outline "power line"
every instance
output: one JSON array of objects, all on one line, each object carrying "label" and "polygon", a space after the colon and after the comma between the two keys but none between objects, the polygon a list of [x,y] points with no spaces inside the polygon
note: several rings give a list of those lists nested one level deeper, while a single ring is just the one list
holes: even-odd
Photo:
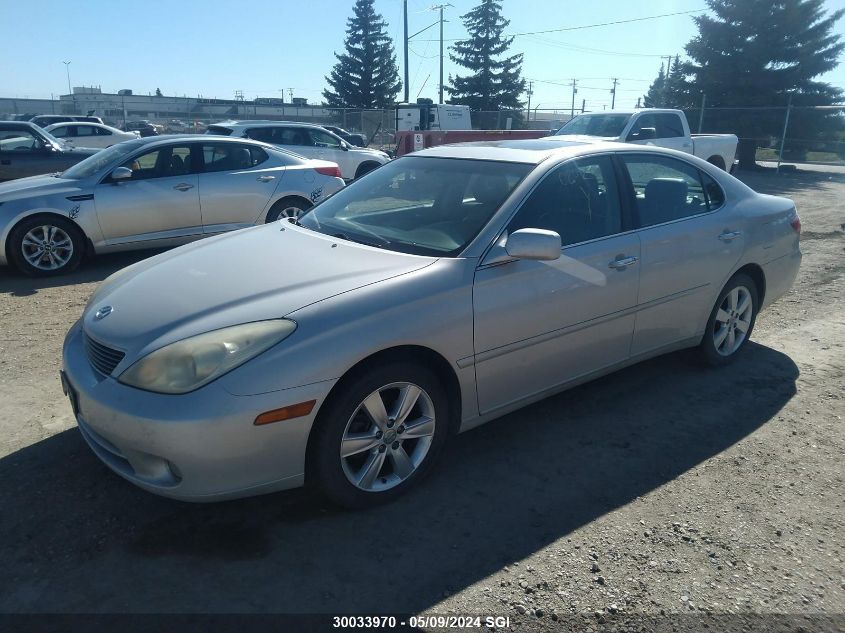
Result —
[{"label": "power line", "polygon": [[[705,7],[700,9],[669,13],[615,21],[570,27],[565,27],[536,31],[506,34],[505,37],[517,37],[549,33],[573,31],[636,22],[695,13],[709,10]],[[443,41],[467,41],[467,38],[456,38]],[[435,42],[440,40],[431,40]]]}]

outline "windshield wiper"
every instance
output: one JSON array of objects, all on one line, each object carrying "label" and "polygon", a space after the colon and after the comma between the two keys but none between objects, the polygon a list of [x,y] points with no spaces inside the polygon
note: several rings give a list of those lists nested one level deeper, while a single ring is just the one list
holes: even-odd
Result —
[{"label": "windshield wiper", "polygon": [[336,233],[331,236],[345,240],[373,247],[379,248],[383,248],[389,244],[389,241],[385,240],[383,244],[378,242],[361,239],[360,237],[351,237],[350,235],[343,233]]}]

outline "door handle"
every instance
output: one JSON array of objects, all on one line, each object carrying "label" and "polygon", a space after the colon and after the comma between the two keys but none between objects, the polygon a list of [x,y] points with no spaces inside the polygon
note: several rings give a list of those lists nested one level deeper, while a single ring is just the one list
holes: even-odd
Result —
[{"label": "door handle", "polygon": [[735,239],[742,235],[742,231],[726,231],[718,236],[718,240],[719,239],[725,242],[730,242]]},{"label": "door handle", "polygon": [[634,256],[620,256],[613,260],[609,264],[609,268],[621,271],[634,264],[638,261],[638,257]]},{"label": "door handle", "polygon": [[269,182],[275,179],[275,176],[264,175],[262,176],[257,177],[257,180],[261,182]]},{"label": "door handle", "polygon": [[193,185],[186,183],[182,183],[175,185],[173,188],[180,191],[186,191],[193,188]]}]

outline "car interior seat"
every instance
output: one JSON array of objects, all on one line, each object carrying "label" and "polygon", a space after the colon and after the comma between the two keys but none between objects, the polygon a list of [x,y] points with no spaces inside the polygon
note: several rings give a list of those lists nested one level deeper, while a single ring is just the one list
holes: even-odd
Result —
[{"label": "car interior seat", "polygon": [[688,186],[685,180],[678,178],[653,178],[645,185],[644,198],[640,201],[639,208],[641,225],[648,226],[658,224],[679,218],[684,216],[687,205]]}]

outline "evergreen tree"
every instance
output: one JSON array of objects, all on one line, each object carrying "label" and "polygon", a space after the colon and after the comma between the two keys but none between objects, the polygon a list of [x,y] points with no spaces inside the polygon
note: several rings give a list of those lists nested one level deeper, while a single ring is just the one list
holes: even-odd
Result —
[{"label": "evergreen tree", "polygon": [[155,95],[155,96],[159,97],[163,96],[162,92],[161,92],[160,88],[156,88]]},{"label": "evergreen tree", "polygon": [[461,17],[469,35],[468,39],[456,42],[451,48],[450,59],[470,72],[464,76],[448,77],[451,85],[444,88],[450,94],[452,103],[467,105],[474,111],[511,110],[515,112],[521,110],[523,102],[520,98],[525,89],[525,80],[521,77],[522,53],[504,57],[514,38],[503,36],[503,30],[511,23],[501,16],[501,3],[496,0],[482,0],[479,5]]},{"label": "evergreen tree", "polygon": [[324,90],[323,95],[327,105],[334,107],[359,108],[384,108],[394,104],[396,95],[402,86],[399,76],[393,44],[387,33],[387,23],[374,9],[374,0],[357,0],[353,9],[353,16],[348,19],[344,53],[334,53],[338,61],[326,79],[331,89]]},{"label": "evergreen tree", "polygon": [[664,66],[661,62],[661,66],[657,77],[652,83],[643,99],[644,107],[651,108],[659,108],[664,107],[665,99],[664,100],[665,92],[666,76]]},{"label": "evergreen tree", "polygon": [[657,77],[651,85],[647,93],[644,97],[644,107],[684,109],[692,106],[691,87],[687,80],[686,75],[688,71],[687,65],[680,61],[680,57],[676,55],[670,66],[668,74],[662,64]]},{"label": "evergreen tree", "polygon": [[688,82],[686,76],[688,69],[688,65],[681,62],[677,54],[672,62],[670,70],[666,78],[664,89],[664,107],[668,108],[685,109],[693,106],[691,91],[691,87]]},{"label": "evergreen tree", "polygon": [[[764,107],[785,106],[791,93],[793,105],[826,105],[841,99],[842,91],[814,78],[835,68],[844,46],[834,28],[836,22],[845,12],[841,9],[827,14],[822,0],[706,0],[714,16],[703,15],[694,17],[699,33],[685,48],[692,61],[688,69],[694,80],[694,89],[705,93],[708,107],[755,106]],[[708,110],[704,117],[708,129],[733,132],[740,136],[739,158],[741,167],[753,167],[757,144],[782,133],[784,110],[738,110],[715,112]],[[832,117],[820,111],[794,112],[790,124],[791,134],[808,138],[824,129]]]}]

